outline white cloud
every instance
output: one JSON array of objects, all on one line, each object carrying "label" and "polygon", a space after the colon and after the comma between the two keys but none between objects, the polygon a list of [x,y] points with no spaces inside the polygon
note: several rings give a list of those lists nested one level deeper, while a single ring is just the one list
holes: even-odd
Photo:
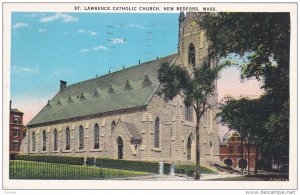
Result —
[{"label": "white cloud", "polygon": [[28,23],[25,23],[19,22],[13,25],[14,30],[15,29],[25,27],[29,26],[28,25]]},{"label": "white cloud", "polygon": [[81,49],[79,53],[85,53],[93,51],[105,50],[109,50],[108,49],[106,46],[100,45],[95,47],[94,47],[90,49],[87,48]]},{"label": "white cloud", "polygon": [[126,43],[126,40],[123,38],[112,38],[114,39],[110,39],[113,44],[122,44]]},{"label": "white cloud", "polygon": [[128,25],[128,27],[132,27],[141,29],[145,29],[144,28],[143,26],[131,23],[131,24]]},{"label": "white cloud", "polygon": [[107,47],[103,46],[104,45],[100,45],[95,47],[92,49],[96,51],[101,50],[107,50]]},{"label": "white cloud", "polygon": [[74,22],[78,21],[78,18],[75,17],[68,14],[58,13],[55,14],[55,15],[44,17],[40,19],[40,22],[44,23],[47,22],[51,22],[57,20],[62,20],[64,22]]},{"label": "white cloud", "polygon": [[28,73],[37,74],[39,72],[39,68],[37,65],[35,68],[27,67],[22,67],[13,65],[12,68],[12,73],[20,74],[23,73]]},{"label": "white cloud", "polygon": [[88,30],[82,29],[81,29],[77,31],[79,32],[77,33],[83,33],[90,34],[88,35],[94,36],[98,34],[99,33]]},{"label": "white cloud", "polygon": [[83,53],[89,52],[91,50],[84,48],[86,49],[81,49],[80,52]]},{"label": "white cloud", "polygon": [[47,29],[39,29],[38,32],[40,33],[48,31]]},{"label": "white cloud", "polygon": [[24,17],[27,17],[34,18],[38,16],[43,16],[46,14],[44,13],[33,13],[31,14],[25,14]]}]

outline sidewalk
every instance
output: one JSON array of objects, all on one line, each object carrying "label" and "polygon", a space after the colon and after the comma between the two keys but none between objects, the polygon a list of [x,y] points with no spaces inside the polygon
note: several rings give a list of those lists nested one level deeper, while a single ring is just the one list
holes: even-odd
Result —
[{"label": "sidewalk", "polygon": [[[135,177],[121,178],[116,178],[112,180],[131,180],[148,181],[195,181],[194,178],[190,177],[177,175],[173,176],[167,175],[150,175],[146,176]],[[236,177],[240,177],[243,175],[237,174],[218,173],[214,174],[201,174],[200,177],[200,181],[214,180],[228,178]]]}]

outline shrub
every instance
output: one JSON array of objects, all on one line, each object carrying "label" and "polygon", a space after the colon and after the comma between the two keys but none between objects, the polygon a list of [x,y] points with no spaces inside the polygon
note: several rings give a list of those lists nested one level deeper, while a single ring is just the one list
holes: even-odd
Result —
[{"label": "shrub", "polygon": [[258,160],[257,163],[257,169],[262,170],[262,169],[264,170],[268,170],[268,171],[272,170],[272,162],[270,160],[266,159],[260,159],[262,160]]},{"label": "shrub", "polygon": [[40,155],[16,155],[16,160],[20,160],[31,161],[39,162],[56,163],[62,164],[77,165],[83,165],[84,163],[84,157],[76,157],[62,156],[58,156]]},{"label": "shrub", "polygon": [[240,168],[247,168],[247,160],[245,159],[240,159],[238,162],[239,169]]},{"label": "shrub", "polygon": [[89,166],[93,166],[94,164],[94,157],[87,157],[86,160],[86,165]]},{"label": "shrub", "polygon": [[[96,166],[104,168],[108,168],[119,169],[127,170],[144,172],[159,173],[159,163],[157,162],[151,162],[139,161],[114,159],[102,158],[97,158],[96,161]],[[164,163],[164,173],[167,174],[170,172],[170,164],[168,163]]]},{"label": "shrub", "polygon": [[232,160],[227,158],[227,159],[224,160],[224,164],[225,163],[227,167],[231,167],[233,163]]},{"label": "shrub", "polygon": [[[193,176],[195,171],[195,164],[191,164],[189,165],[176,165],[175,168],[175,173],[186,174],[189,176]],[[200,169],[200,173],[215,173],[215,171],[206,167],[202,167],[201,165]]]}]

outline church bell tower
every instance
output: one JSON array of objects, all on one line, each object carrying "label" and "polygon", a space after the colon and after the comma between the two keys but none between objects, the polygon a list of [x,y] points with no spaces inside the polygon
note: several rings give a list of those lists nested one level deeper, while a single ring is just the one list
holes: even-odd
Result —
[{"label": "church bell tower", "polygon": [[182,61],[182,65],[188,68],[188,69],[192,69],[193,67],[198,66],[202,64],[206,58],[208,54],[208,43],[207,39],[205,35],[205,31],[199,27],[199,22],[201,19],[203,13],[189,12],[185,13],[181,12],[179,16],[179,30],[178,51],[179,55]]}]

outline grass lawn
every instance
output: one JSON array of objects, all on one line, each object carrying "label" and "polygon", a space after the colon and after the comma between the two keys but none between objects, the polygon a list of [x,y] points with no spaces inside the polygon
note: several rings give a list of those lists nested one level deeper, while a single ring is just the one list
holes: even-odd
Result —
[{"label": "grass lawn", "polygon": [[[176,165],[175,168],[175,172],[178,173],[183,173],[190,174],[194,173],[195,169],[195,165]],[[207,167],[205,167],[201,166],[200,169],[200,174],[206,174],[215,173],[217,172]]]},{"label": "grass lawn", "polygon": [[10,179],[52,179],[59,180],[57,179],[67,180],[71,180],[94,179],[104,179],[124,177],[130,177],[148,175],[152,173],[132,171],[114,169],[93,167],[91,166],[83,166],[62,164],[50,163],[37,162],[27,161],[13,160],[15,161],[10,161]]}]

